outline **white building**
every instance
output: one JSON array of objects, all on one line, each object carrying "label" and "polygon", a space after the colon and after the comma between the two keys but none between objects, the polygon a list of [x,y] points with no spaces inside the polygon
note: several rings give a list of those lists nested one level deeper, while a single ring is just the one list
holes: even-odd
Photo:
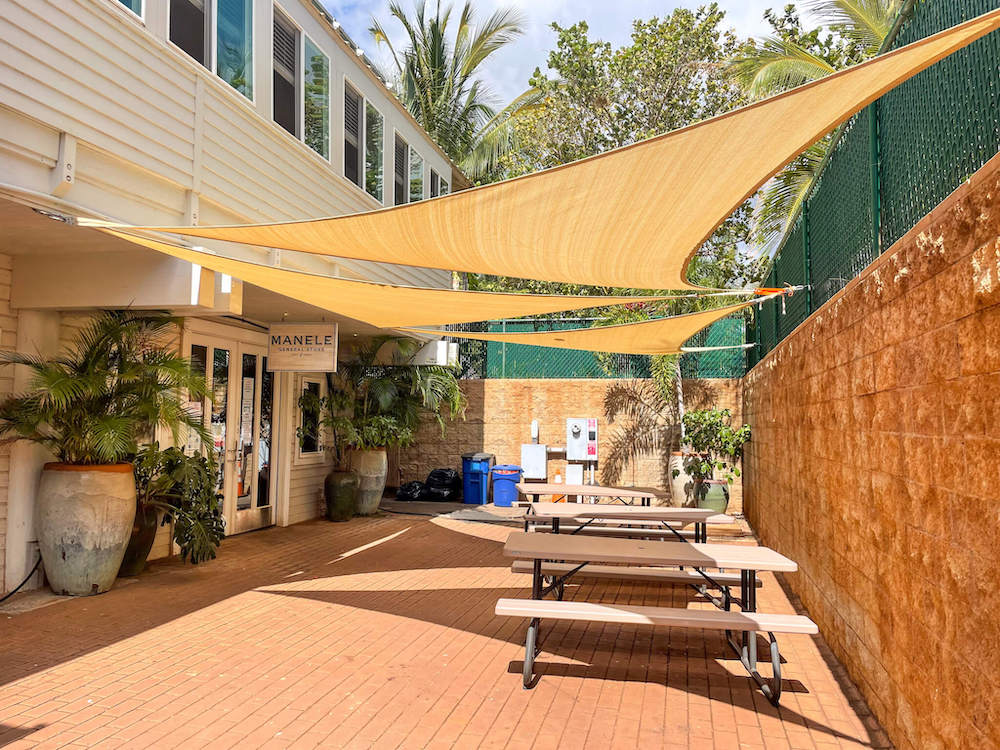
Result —
[{"label": "white building", "polygon": [[[298,395],[304,389],[325,389],[324,376],[306,373],[269,373],[264,366],[267,324],[278,321],[338,322],[342,342],[375,333],[374,328],[54,219],[63,216],[87,216],[142,225],[229,224],[348,214],[433,196],[469,184],[389,91],[337,23],[312,0],[4,0],[2,0],[0,4],[0,347],[50,355],[67,343],[89,310],[119,307],[170,309],[186,318],[179,346],[205,369],[217,400],[203,407],[225,465],[223,495],[229,533],[317,517],[327,461],[321,447],[298,442]],[[35,561],[34,494],[43,455],[36,447],[21,443],[0,450],[0,593],[18,585]],[[421,286],[450,286],[447,272],[316,257],[248,247],[237,250],[247,259],[329,275]],[[0,375],[0,397],[18,389],[24,375],[7,367]],[[169,553],[168,534],[161,533],[151,558]]]}]

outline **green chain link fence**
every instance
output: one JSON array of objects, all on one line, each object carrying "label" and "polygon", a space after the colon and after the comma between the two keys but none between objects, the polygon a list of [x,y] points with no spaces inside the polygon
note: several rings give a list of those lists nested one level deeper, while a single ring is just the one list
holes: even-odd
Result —
[{"label": "green chain link fence", "polygon": [[[751,367],[795,328],[896,241],[1000,150],[1000,34],[994,33],[957,52],[893,90],[853,118],[842,129],[794,227],[779,248],[766,285],[772,287],[807,284],[812,288],[785,300],[770,300],[757,309],[749,337],[759,345],[747,357]],[[915,3],[888,48],[900,47],[996,9],[998,0],[924,0]]]},{"label": "green chain link fence", "polygon": [[[642,378],[650,376],[650,357],[641,355],[605,354],[537,346],[458,339],[460,364],[463,378]],[[739,378],[746,370],[745,351],[741,349],[728,349],[721,351],[686,353],[681,358],[682,376],[689,378]],[[458,330],[500,332],[547,331],[588,327],[594,323],[594,318],[543,318],[513,320],[455,326]],[[686,343],[690,346],[701,347],[741,346],[746,340],[744,317],[733,316],[719,321],[702,331]]]}]

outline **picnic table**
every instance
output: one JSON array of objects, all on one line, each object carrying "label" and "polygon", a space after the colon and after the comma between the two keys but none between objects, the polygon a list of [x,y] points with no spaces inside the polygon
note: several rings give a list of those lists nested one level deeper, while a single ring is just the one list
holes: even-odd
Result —
[{"label": "picnic table", "polygon": [[[515,571],[525,561],[530,561],[532,577],[532,599],[499,599],[496,608],[497,615],[530,617],[526,636],[523,678],[525,689],[534,685],[534,663],[541,618],[640,624],[723,630],[730,645],[767,698],[776,705],[781,693],[780,655],[774,633],[818,633],[815,623],[803,616],[758,613],[756,607],[757,571],[793,572],[798,569],[795,562],[769,548],[747,545],[666,542],[511,532],[504,547],[504,554],[515,559]],[[720,611],[563,601],[566,582],[588,566],[611,563],[598,566],[606,576],[632,577],[638,571],[640,580],[654,580],[661,576],[666,583],[677,573],[662,566],[685,566],[684,576],[702,575],[711,580],[707,569],[739,570],[740,597],[731,597],[727,586]],[[773,677],[765,678],[758,672],[756,632],[765,632],[769,636]],[[741,633],[741,643],[737,644],[731,636],[734,631]],[[555,593],[557,601],[545,601],[544,596]],[[730,611],[733,603],[740,605],[740,611]]]},{"label": "picnic table", "polygon": [[643,523],[657,525],[673,533],[679,540],[684,541],[683,535],[671,524],[678,524],[682,527],[694,525],[694,542],[699,543],[707,542],[707,525],[728,525],[735,522],[734,517],[709,510],[696,508],[662,507],[542,502],[522,502],[525,512],[525,531],[529,530],[531,524],[540,522],[550,524],[553,533],[559,534],[563,520],[578,521],[579,525],[567,529],[572,535],[592,529],[594,522],[607,521],[620,521],[626,523]]},{"label": "picnic table", "polygon": [[553,483],[530,482],[521,482],[517,484],[518,491],[524,495],[530,495],[535,503],[541,495],[551,496],[556,495],[579,496],[605,498],[629,505],[635,500],[639,500],[641,505],[649,506],[656,493],[651,490],[643,490],[631,488],[621,488],[596,485],[580,485]]}]

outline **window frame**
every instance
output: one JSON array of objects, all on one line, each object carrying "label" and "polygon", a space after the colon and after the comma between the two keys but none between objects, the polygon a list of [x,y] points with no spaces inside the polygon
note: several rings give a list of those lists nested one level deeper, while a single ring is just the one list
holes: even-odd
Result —
[{"label": "window frame", "polygon": [[[408,156],[408,173],[407,177],[408,197],[408,202],[418,202],[426,199],[428,191],[427,168],[427,161],[414,146],[410,145]],[[414,200],[413,195],[413,169],[414,155],[420,160],[420,174],[421,186],[420,197]]]},{"label": "window frame", "polygon": [[[248,96],[234,87],[217,73],[218,21],[218,0],[204,0],[205,4],[209,6],[207,30],[209,40],[206,52],[208,58],[204,64],[200,63],[170,39],[170,3],[166,3],[166,41],[169,47],[182,55],[184,59],[191,62],[196,66],[206,71],[211,79],[222,84],[223,90],[238,96],[238,101],[256,108],[259,88],[255,80],[251,83],[252,96]],[[252,54],[251,58],[252,62],[251,67],[255,71],[255,63],[257,51],[257,23],[252,15],[251,20],[251,33],[250,46]],[[255,13],[255,4],[251,2],[252,13]],[[115,4],[122,5],[118,1],[114,0]]]},{"label": "window frame", "polygon": [[450,194],[450,182],[445,179],[439,175],[439,196],[444,196]]},{"label": "window frame", "polygon": [[[405,205],[410,202],[409,195],[409,182],[410,154],[412,147],[409,142],[398,129],[393,128],[393,205]],[[396,203],[395,199],[396,177],[396,171],[397,165],[396,160],[397,152],[396,148],[397,138],[405,147],[405,153],[403,177],[403,199],[401,203]]]},{"label": "window frame", "polygon": [[303,29],[279,3],[272,3],[271,30],[272,36],[271,65],[272,77],[274,72],[275,58],[273,40],[273,28],[276,23],[275,12],[280,13],[283,23],[295,30],[296,56],[296,69],[293,73],[296,96],[295,104],[298,135],[292,133],[274,119],[274,106],[275,100],[273,82],[271,87],[270,108],[270,120],[289,136],[304,143],[304,113],[305,77],[304,73],[305,47],[305,34]]},{"label": "window frame", "polygon": [[[332,62],[330,56],[302,29],[301,60],[300,64],[301,92],[299,106],[302,135],[301,140],[310,152],[323,159],[327,164],[332,164],[334,150],[332,134],[333,116],[333,107]],[[326,60],[327,88],[327,109],[325,121],[326,127],[327,154],[325,155],[313,148],[306,140],[305,104],[306,100],[306,52],[307,44],[311,44]]]},{"label": "window frame", "polygon": [[326,450],[324,442],[324,433],[321,414],[317,432],[317,451],[303,451],[298,434],[303,425],[304,411],[298,406],[298,400],[309,383],[316,383],[319,387],[319,398],[324,398],[326,394],[326,385],[325,378],[320,374],[297,374],[296,378],[295,401],[293,405],[296,413],[295,421],[296,429],[293,433],[293,438],[295,442],[295,455],[294,464],[299,465],[313,465],[326,463]]},{"label": "window frame", "polygon": [[145,16],[147,8],[147,0],[139,0],[140,4],[140,12],[136,13],[132,8],[125,4],[124,0],[109,0],[117,10],[124,11],[127,15],[127,17],[133,20],[138,20],[145,25],[146,20]]},{"label": "window frame", "polygon": [[[364,95],[362,95],[365,107],[363,111],[364,116],[362,162],[364,169],[362,188],[366,194],[381,205],[386,206],[385,156],[386,152],[386,120],[382,111]],[[367,171],[368,125],[368,107],[375,111],[382,123],[382,150],[380,162],[380,168],[382,180],[382,197],[380,198],[372,194],[367,187],[368,178]]]},{"label": "window frame", "polygon": [[439,174],[432,166],[429,171],[428,184],[428,192],[429,198],[435,198],[440,196],[440,183],[441,179]]},{"label": "window frame", "polygon": [[342,127],[340,137],[342,141],[346,139],[346,102],[347,90],[350,89],[359,99],[358,163],[359,182],[355,182],[347,176],[346,166],[347,156],[345,147],[342,162],[340,166],[340,173],[350,185],[354,186],[371,198],[364,186],[365,178],[364,170],[365,164],[365,130],[364,121],[366,97],[362,91],[344,74],[343,79],[344,88],[340,103],[343,114],[341,121]]}]

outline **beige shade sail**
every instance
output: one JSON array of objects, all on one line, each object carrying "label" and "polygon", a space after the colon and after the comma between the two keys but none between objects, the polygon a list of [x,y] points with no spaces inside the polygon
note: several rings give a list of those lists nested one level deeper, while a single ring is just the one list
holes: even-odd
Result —
[{"label": "beige shade sail", "polygon": [[1000,26],[1000,9],[973,20],[802,87],[703,122],[617,150],[552,169],[426,201],[356,215],[281,223],[222,227],[143,227],[190,236],[397,264],[576,283],[654,289],[693,289],[685,276],[688,263],[707,238],[751,194],[793,158],[859,110],[913,75]]},{"label": "beige shade sail", "polygon": [[541,314],[622,304],[638,304],[679,298],[666,296],[571,296],[493,293],[396,286],[329,277],[238,260],[103,228],[105,233],[269,290],[276,293],[382,328],[442,325]]},{"label": "beige shade sail", "polygon": [[702,329],[760,300],[755,300],[679,316],[619,325],[550,331],[497,333],[445,331],[415,328],[410,329],[424,334],[515,344],[521,344],[597,352],[608,352],[624,354],[661,355],[680,353],[683,344]]}]

